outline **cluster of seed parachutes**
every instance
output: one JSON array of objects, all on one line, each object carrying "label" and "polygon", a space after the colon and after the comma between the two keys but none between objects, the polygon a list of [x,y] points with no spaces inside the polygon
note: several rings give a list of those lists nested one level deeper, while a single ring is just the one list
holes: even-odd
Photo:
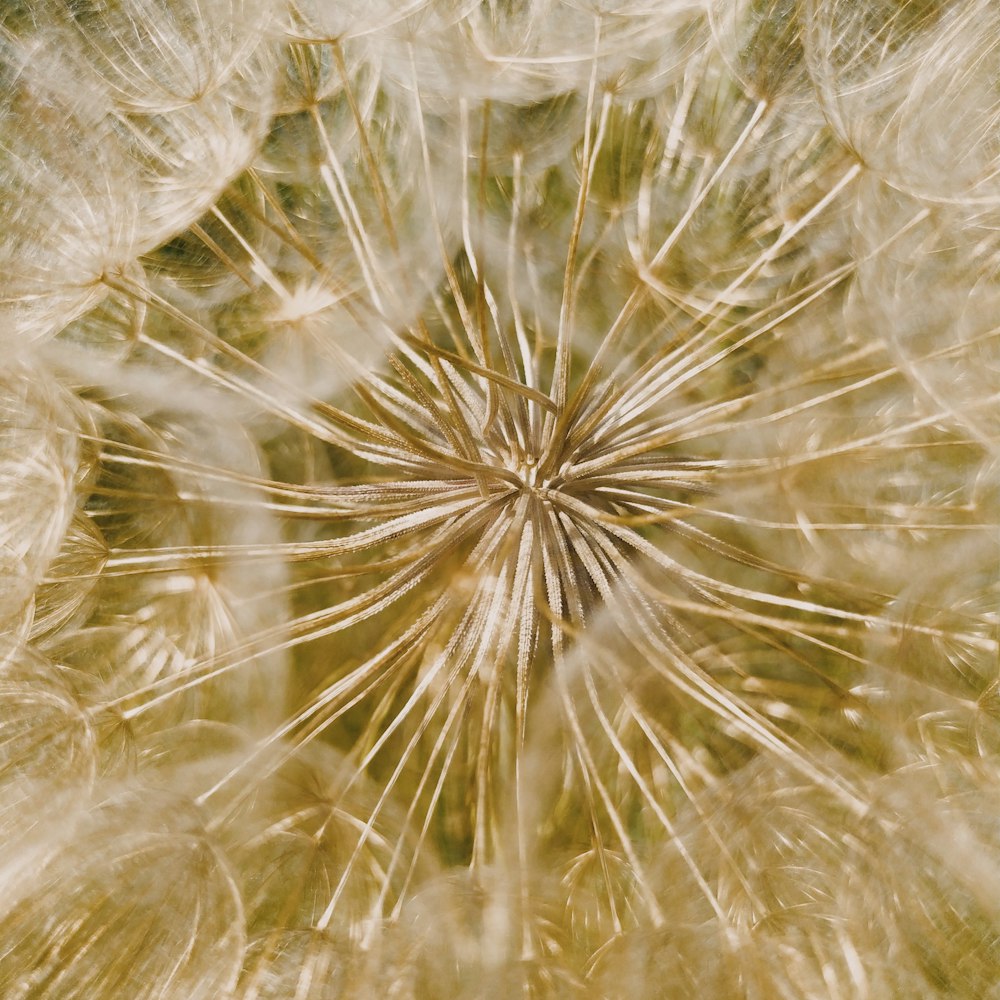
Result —
[{"label": "cluster of seed parachutes", "polygon": [[995,136],[998,14],[990,0],[619,0],[168,0],[44,0],[0,12],[0,336],[7,362],[0,377],[0,990],[13,999],[316,1000],[338,997],[988,997],[1000,990],[998,602],[1000,147]]}]

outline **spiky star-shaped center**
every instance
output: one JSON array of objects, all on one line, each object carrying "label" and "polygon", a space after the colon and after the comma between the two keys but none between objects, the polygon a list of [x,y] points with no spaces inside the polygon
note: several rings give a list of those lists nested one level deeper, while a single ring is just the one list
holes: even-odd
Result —
[{"label": "spiky star-shaped center", "polygon": [[[521,672],[537,652],[541,619],[583,623],[592,604],[619,590],[628,561],[652,546],[637,528],[681,517],[693,492],[704,491],[710,464],[678,458],[654,424],[635,419],[647,409],[591,372],[583,378],[583,389],[572,396],[567,392],[568,374],[539,371],[536,359],[490,368],[474,359],[414,349],[392,359],[390,376],[369,377],[357,388],[370,416],[352,427],[351,451],[366,456],[377,471],[369,483],[351,488],[354,496],[373,501],[357,512],[360,519],[384,520],[388,508],[394,511],[393,549],[397,558],[411,557],[413,566],[436,560],[447,572],[437,576],[434,589],[458,616],[452,635],[473,630],[473,623],[494,622],[503,635],[516,637]],[[452,579],[455,551],[461,551],[462,576],[475,582],[460,608]],[[387,493],[399,497],[399,505],[383,506]],[[550,382],[548,394],[536,387]]]}]

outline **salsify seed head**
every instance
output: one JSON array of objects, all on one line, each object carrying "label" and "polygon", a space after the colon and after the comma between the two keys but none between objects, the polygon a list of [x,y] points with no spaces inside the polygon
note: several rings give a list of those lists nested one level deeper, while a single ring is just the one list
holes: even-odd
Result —
[{"label": "salsify seed head", "polygon": [[14,357],[0,381],[0,842],[0,880],[12,905],[0,924],[0,994],[30,998],[539,997],[987,997],[997,990],[997,842],[986,815],[996,794],[998,550],[994,202],[988,3],[857,4],[743,0],[322,3],[309,0],[13,4],[0,20],[0,190],[13,207],[0,247],[0,321]]}]

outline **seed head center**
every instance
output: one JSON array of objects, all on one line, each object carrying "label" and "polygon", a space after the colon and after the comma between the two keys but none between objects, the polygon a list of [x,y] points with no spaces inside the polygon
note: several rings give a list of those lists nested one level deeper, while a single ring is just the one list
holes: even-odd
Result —
[{"label": "seed head center", "polygon": [[558,485],[554,476],[545,474],[540,468],[538,460],[533,456],[525,456],[505,464],[510,472],[514,473],[522,491],[544,496]]}]

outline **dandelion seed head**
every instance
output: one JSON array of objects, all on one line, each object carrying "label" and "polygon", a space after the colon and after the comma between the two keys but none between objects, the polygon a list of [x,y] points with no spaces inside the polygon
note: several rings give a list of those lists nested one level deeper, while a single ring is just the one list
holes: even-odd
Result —
[{"label": "dandelion seed head", "polygon": [[171,797],[147,793],[145,802],[128,793],[99,802],[66,831],[45,865],[33,865],[19,878],[7,879],[5,890],[15,904],[4,919],[4,936],[12,944],[0,960],[0,975],[16,997],[51,997],[122,992],[145,998],[184,994],[203,999],[233,988],[244,948],[241,907],[228,870],[186,803]]},{"label": "dandelion seed head", "polygon": [[8,581],[2,602],[4,631],[12,637],[31,629],[38,597],[35,592],[55,558],[73,517],[78,482],[87,478],[90,457],[80,445],[76,434],[84,421],[75,401],[42,365],[13,364],[5,374],[3,404],[0,416],[0,551]]},{"label": "dandelion seed head", "polygon": [[[1000,358],[992,318],[992,303],[997,292],[997,248],[994,225],[989,216],[954,208],[923,213],[919,202],[886,193],[879,201],[879,212],[869,214],[857,226],[866,247],[878,244],[888,232],[910,223],[904,236],[894,243],[892,255],[868,258],[860,270],[858,294],[848,318],[852,322],[877,323],[885,332],[886,343],[896,363],[913,385],[927,413],[937,413],[995,454],[996,444],[995,407],[997,374]],[[922,293],[916,300],[904,295],[904,288],[919,287]]]},{"label": "dandelion seed head", "polygon": [[0,670],[0,877],[12,906],[0,929],[0,977],[27,997],[98,997],[567,996],[985,997],[995,988],[996,844],[990,813],[996,748],[996,429],[993,419],[991,45],[957,15],[993,18],[981,0],[870,6],[787,0],[336,3],[118,0],[5,11],[0,36],[9,93],[0,102],[0,188],[19,204],[0,249],[2,320],[21,351],[0,386],[0,559],[5,570]]},{"label": "dandelion seed head", "polygon": [[86,796],[95,781],[98,771],[98,736],[84,705],[61,676],[55,664],[30,649],[5,649],[0,678],[6,710],[3,726],[3,757],[0,763],[0,782],[3,788],[3,805],[0,816],[7,844],[14,845],[56,817],[73,797]]},{"label": "dandelion seed head", "polygon": [[996,206],[996,150],[991,125],[996,113],[996,97],[992,74],[995,7],[980,0],[957,4],[879,2],[860,8],[848,2],[819,3],[811,0],[805,5],[807,57],[821,107],[835,130],[863,162],[900,190],[932,202]]},{"label": "dandelion seed head", "polygon": [[98,89],[73,88],[73,60],[47,49],[43,40],[36,44],[0,34],[0,75],[5,83],[0,109],[0,189],[11,210],[0,249],[3,262],[2,297],[6,338],[14,349],[20,342],[49,336],[99,302],[106,293],[101,277],[128,265],[138,248],[136,191],[118,146],[111,139],[106,122],[107,96]]}]

